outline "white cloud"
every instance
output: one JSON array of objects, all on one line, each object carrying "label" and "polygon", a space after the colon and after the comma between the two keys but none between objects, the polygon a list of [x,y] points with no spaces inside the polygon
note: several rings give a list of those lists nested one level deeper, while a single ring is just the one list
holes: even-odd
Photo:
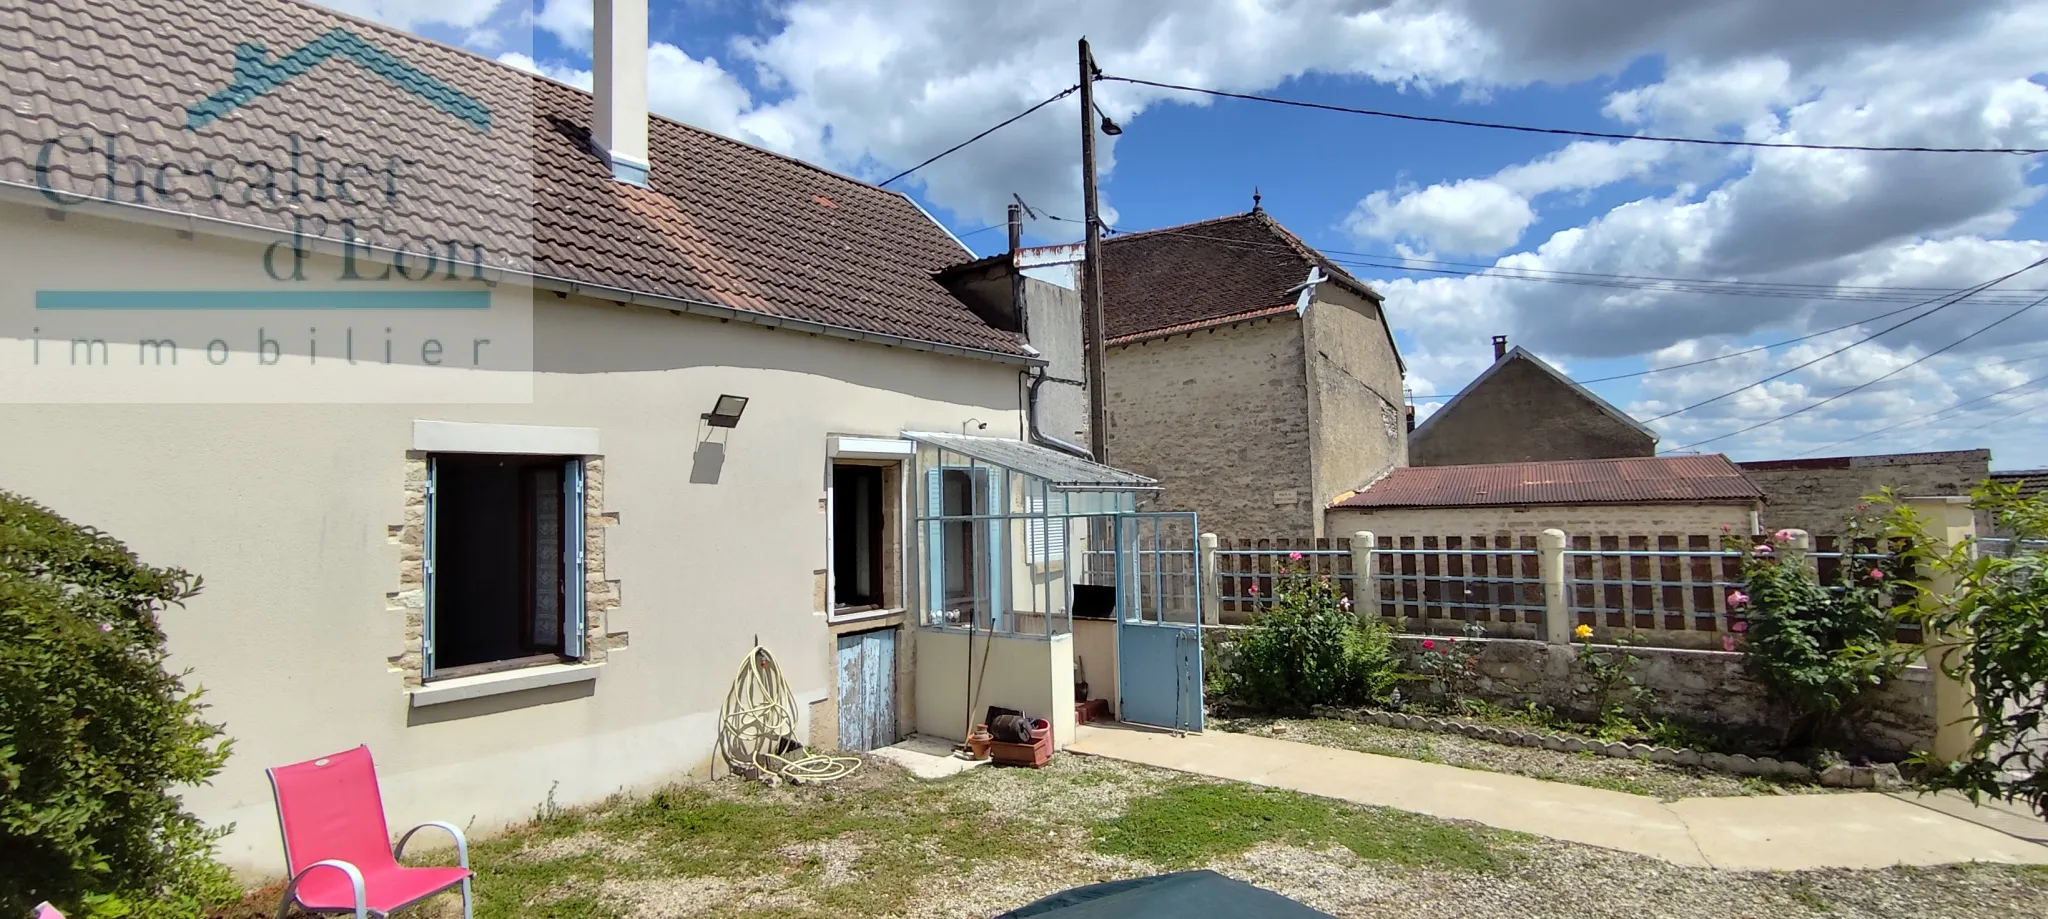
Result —
[{"label": "white cloud", "polygon": [[539,5],[531,20],[534,26],[554,34],[568,47],[581,49],[589,46],[594,26],[594,7],[591,0],[534,0]]},{"label": "white cloud", "polygon": [[413,30],[425,25],[436,24],[467,30],[482,26],[497,10],[504,0],[373,0],[319,0],[320,4],[341,12],[384,23],[400,29]]},{"label": "white cloud", "polygon": [[1418,189],[1402,189],[1396,198],[1383,190],[1368,195],[1346,223],[1353,235],[1378,240],[1410,239],[1432,252],[1457,255],[1497,253],[1519,242],[1523,231],[1537,220],[1528,198],[1493,180],[1470,179]]},{"label": "white cloud", "polygon": [[[730,136],[771,144],[771,138],[759,136],[749,125],[760,123],[742,117],[753,106],[746,90],[713,59],[697,60],[673,45],[658,42],[648,49],[649,109],[685,123]],[[588,91],[593,87],[593,72],[555,62],[541,64],[525,53],[511,52],[499,55],[499,61]]]}]

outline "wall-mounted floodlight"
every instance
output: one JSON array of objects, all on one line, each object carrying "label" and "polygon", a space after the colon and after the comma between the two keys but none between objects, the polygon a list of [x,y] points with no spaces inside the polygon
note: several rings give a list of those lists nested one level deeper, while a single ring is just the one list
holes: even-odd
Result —
[{"label": "wall-mounted floodlight", "polygon": [[705,413],[702,418],[713,427],[735,428],[749,400],[745,397],[723,394],[717,398],[712,412]]}]

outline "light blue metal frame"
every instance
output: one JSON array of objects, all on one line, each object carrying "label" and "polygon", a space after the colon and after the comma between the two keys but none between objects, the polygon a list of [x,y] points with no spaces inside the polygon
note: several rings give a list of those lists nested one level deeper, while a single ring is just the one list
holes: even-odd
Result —
[{"label": "light blue metal frame", "polygon": [[[1203,576],[1196,536],[1200,531],[1197,515],[1192,512],[1123,513],[1113,516],[1116,565],[1118,668],[1118,714],[1122,721],[1198,733],[1204,726],[1203,674],[1201,622]],[[1166,550],[1161,545],[1160,522],[1185,521],[1187,538],[1190,623],[1165,622],[1163,611],[1165,573],[1161,561],[1167,554],[1182,555],[1183,549]],[[1145,575],[1139,562],[1148,551],[1134,544],[1149,530],[1153,560],[1150,595],[1144,593]],[[1171,691],[1170,706],[1154,694]],[[1147,619],[1148,598],[1154,617]]]}]

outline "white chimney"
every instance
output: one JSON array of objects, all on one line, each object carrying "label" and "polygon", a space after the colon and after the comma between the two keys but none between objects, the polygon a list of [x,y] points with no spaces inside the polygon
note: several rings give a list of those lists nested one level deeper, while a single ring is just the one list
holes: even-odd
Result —
[{"label": "white chimney", "polygon": [[648,185],[649,159],[647,92],[648,0],[594,0],[593,62],[594,66],[594,109],[592,138],[596,153],[607,159],[616,179],[643,187]]}]

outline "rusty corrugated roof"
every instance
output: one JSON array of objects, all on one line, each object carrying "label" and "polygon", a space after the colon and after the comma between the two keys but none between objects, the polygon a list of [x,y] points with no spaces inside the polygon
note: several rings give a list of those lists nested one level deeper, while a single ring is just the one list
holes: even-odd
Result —
[{"label": "rusty corrugated roof", "polygon": [[[487,268],[728,308],[750,314],[1009,356],[1024,355],[1018,336],[990,327],[931,277],[934,271],[972,256],[906,196],[659,116],[650,120],[651,188],[621,184],[589,146],[592,95],[485,58],[294,0],[4,0],[0,16],[0,184],[147,206],[272,230],[311,227],[310,233],[341,240],[345,229],[358,244],[480,250]],[[118,158],[116,188],[105,180],[109,155]]]},{"label": "rusty corrugated roof", "polygon": [[1460,507],[1518,505],[1681,503],[1748,503],[1763,499],[1763,493],[1723,454],[1400,468],[1363,490],[1333,504],[1340,508]]}]

